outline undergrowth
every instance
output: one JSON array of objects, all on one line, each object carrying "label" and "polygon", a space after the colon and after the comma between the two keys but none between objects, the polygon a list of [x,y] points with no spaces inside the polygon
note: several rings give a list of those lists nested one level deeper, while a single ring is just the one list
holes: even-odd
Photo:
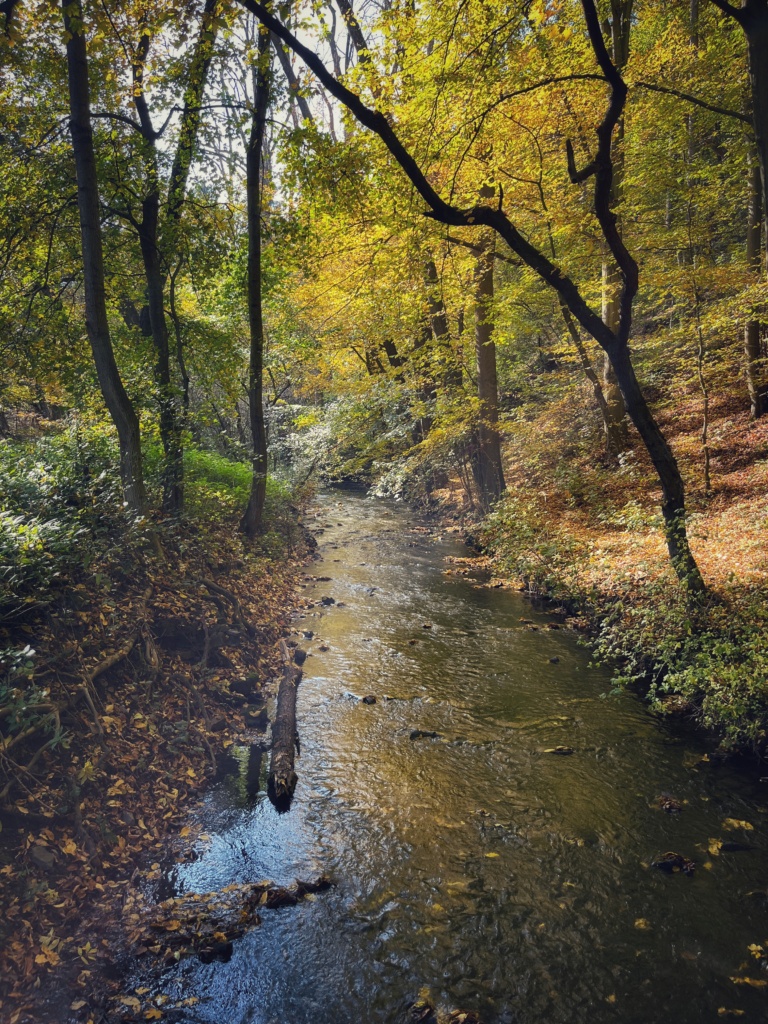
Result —
[{"label": "undergrowth", "polygon": [[[660,570],[637,559],[623,569],[614,557],[569,529],[566,521],[534,498],[508,495],[490,513],[480,533],[481,542],[493,553],[501,571],[518,580],[529,591],[567,602],[588,623],[588,640],[597,659],[614,667],[614,685],[644,689],[655,710],[683,709],[703,727],[718,735],[724,750],[752,750],[763,754],[768,744],[768,591],[756,584],[747,585],[734,577],[712,589],[704,600],[690,601],[668,568]],[[614,527],[639,532],[651,530],[656,522],[634,498],[616,513],[602,517]]]}]

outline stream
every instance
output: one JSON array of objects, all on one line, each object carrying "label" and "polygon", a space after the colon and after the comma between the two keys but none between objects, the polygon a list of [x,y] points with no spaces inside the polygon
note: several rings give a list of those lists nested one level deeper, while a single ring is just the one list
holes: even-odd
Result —
[{"label": "stream", "polygon": [[[316,499],[319,556],[307,572],[330,580],[310,581],[302,594],[313,605],[295,619],[295,637],[309,653],[297,703],[301,748],[298,788],[290,812],[278,814],[265,796],[265,771],[248,785],[248,747],[233,750],[231,772],[209,791],[200,815],[206,837],[198,841],[195,860],[171,867],[165,883],[174,893],[202,892],[266,878],[282,884],[327,873],[337,887],[295,907],[263,913],[263,924],[235,943],[231,961],[206,965],[191,957],[164,973],[160,990],[175,1000],[197,998],[183,1024],[344,1024],[398,1021],[420,992],[444,1009],[477,1010],[485,1024],[604,1024],[700,1024],[742,1009],[748,1022],[768,1019],[768,973],[747,948],[768,938],[766,781],[708,761],[701,741],[680,738],[630,694],[612,695],[609,670],[591,667],[588,654],[569,630],[547,628],[554,616],[534,611],[523,597],[458,574],[452,560],[470,553],[450,535],[439,536],[403,506],[333,491]],[[651,865],[669,850],[696,861],[694,874],[666,873]],[[666,813],[658,804],[663,793],[680,802],[680,813]]]}]

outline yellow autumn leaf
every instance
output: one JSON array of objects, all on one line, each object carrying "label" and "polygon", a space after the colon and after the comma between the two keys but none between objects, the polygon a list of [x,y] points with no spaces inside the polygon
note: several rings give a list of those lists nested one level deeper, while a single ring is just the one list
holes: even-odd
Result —
[{"label": "yellow autumn leaf", "polygon": [[723,823],[723,828],[730,830],[735,830],[754,831],[754,826],[750,823],[743,820],[739,820],[731,818],[726,818]]},{"label": "yellow autumn leaf", "polygon": [[741,978],[737,977],[731,977],[730,980],[737,985],[746,985],[755,988],[763,988],[768,986],[768,980],[760,979],[756,979],[748,977]]},{"label": "yellow autumn leaf", "polygon": [[189,826],[185,826],[181,829],[180,833],[180,837],[184,838],[190,835],[191,830]]},{"label": "yellow autumn leaf", "polygon": [[35,957],[35,962],[38,964],[48,964],[51,966],[57,966],[60,962],[59,954],[49,947],[45,947],[40,954]]},{"label": "yellow autumn leaf", "polygon": [[177,919],[172,919],[164,924],[165,930],[172,931],[178,931],[181,927],[181,921]]},{"label": "yellow autumn leaf", "polygon": [[651,926],[649,921],[644,918],[637,918],[634,923],[634,927],[639,930],[650,930]]},{"label": "yellow autumn leaf", "polygon": [[146,1011],[144,1015],[145,1019],[150,1020],[157,1020],[162,1018],[163,1014],[161,1010],[153,1007]]},{"label": "yellow autumn leaf", "polygon": [[73,839],[68,839],[60,845],[60,849],[66,854],[71,855],[77,853],[77,846]]},{"label": "yellow autumn leaf", "polygon": [[710,856],[714,857],[719,856],[720,850],[723,844],[722,840],[710,838],[708,842],[708,851]]},{"label": "yellow autumn leaf", "polygon": [[485,855],[486,858],[498,858],[500,855],[496,852],[490,852]]}]

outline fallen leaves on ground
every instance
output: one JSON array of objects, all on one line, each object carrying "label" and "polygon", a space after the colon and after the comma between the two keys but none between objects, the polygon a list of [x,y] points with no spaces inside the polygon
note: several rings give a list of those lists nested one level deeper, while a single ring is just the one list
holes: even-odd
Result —
[{"label": "fallen leaves on ground", "polygon": [[[47,609],[45,619],[26,621],[14,637],[0,630],[0,646],[7,646],[34,631],[35,669],[23,685],[45,681],[46,702],[59,707],[60,737],[31,762],[47,735],[43,730],[13,747],[13,761],[31,768],[13,775],[13,763],[5,756],[0,789],[8,783],[0,835],[0,1018],[16,1024],[43,1019],[38,996],[62,988],[75,1016],[87,1021],[101,969],[119,941],[120,921],[137,877],[160,877],[161,863],[174,849],[168,838],[176,832],[189,844],[189,813],[213,769],[217,751],[230,746],[245,729],[240,711],[246,700],[230,690],[230,683],[248,678],[257,693],[278,676],[282,658],[276,647],[294,602],[303,549],[277,563],[248,550],[232,521],[222,521],[193,544],[167,546],[161,557],[144,552],[141,564],[99,567],[107,581],[100,590],[81,580],[63,595],[62,608]],[[72,997],[88,991],[88,1002]]]}]

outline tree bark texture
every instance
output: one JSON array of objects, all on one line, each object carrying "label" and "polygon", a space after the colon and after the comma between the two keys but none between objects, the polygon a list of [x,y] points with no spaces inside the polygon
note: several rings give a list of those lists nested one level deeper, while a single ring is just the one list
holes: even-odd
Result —
[{"label": "tree bark texture", "polygon": [[257,66],[254,70],[254,106],[248,148],[246,156],[247,178],[246,182],[248,238],[247,295],[250,341],[248,400],[253,449],[251,490],[248,503],[241,522],[241,529],[251,539],[262,531],[268,468],[267,441],[263,402],[263,369],[265,342],[262,303],[262,218],[263,196],[262,156],[270,89],[270,34],[263,30],[259,33]]},{"label": "tree bark texture", "polygon": [[[768,383],[766,379],[765,360],[762,356],[761,333],[761,322],[756,319],[751,319],[745,324],[744,335],[745,364],[751,419],[757,419],[764,415],[768,409]],[[752,169],[750,193],[748,207],[747,242],[747,264],[759,278],[761,265],[760,252],[760,232],[762,219],[761,186],[759,168],[756,163]]]},{"label": "tree bark texture", "polygon": [[145,510],[146,498],[143,475],[139,420],[132,403],[124,387],[114,355],[107,314],[97,169],[91,123],[90,96],[86,40],[80,3],[74,11],[71,2],[63,0],[62,8],[65,28],[69,35],[66,46],[70,111],[70,129],[76,168],[80,228],[83,259],[86,327],[101,390],[105,403],[117,430],[119,440],[121,477],[125,499],[129,506],[139,511]]},{"label": "tree bark texture", "polygon": [[477,445],[472,466],[482,505],[487,508],[500,497],[505,488],[498,423],[498,389],[495,342],[493,337],[494,323],[494,235],[488,232],[481,245],[482,251],[477,260],[475,270],[475,342],[480,416],[477,428]]},{"label": "tree bark texture", "polygon": [[297,689],[302,677],[302,669],[293,662],[285,641],[280,641],[285,663],[282,677],[278,692],[276,716],[272,728],[272,745],[268,783],[268,794],[271,801],[279,810],[288,810],[298,779],[294,768],[297,731],[296,718]]}]

